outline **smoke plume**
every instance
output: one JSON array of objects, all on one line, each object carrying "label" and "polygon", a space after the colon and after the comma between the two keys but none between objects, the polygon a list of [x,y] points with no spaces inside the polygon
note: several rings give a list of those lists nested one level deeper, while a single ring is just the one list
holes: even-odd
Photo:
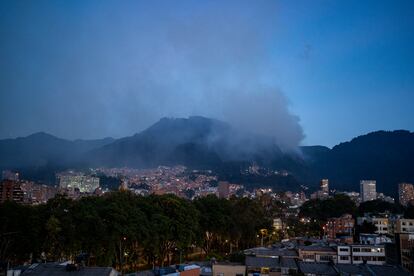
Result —
[{"label": "smoke plume", "polygon": [[[276,84],[276,67],[272,62],[272,47],[276,42],[273,35],[278,11],[274,1],[102,1],[37,2],[10,3],[3,9],[8,11],[0,22],[3,43],[0,52],[1,91],[0,99],[1,137],[25,135],[35,131],[43,130],[65,138],[93,138],[107,136],[121,137],[140,131],[164,116],[177,117],[200,115],[223,120],[243,130],[271,136],[284,148],[295,148],[303,138],[303,132],[297,117],[291,114],[288,100]],[[11,112],[16,101],[22,109],[18,114]]]}]

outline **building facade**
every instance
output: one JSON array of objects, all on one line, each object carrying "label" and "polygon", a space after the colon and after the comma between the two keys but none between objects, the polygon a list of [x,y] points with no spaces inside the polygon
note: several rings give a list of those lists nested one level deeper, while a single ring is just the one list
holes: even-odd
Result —
[{"label": "building facade", "polygon": [[5,171],[2,171],[2,180],[6,180],[19,181],[19,173],[14,171],[7,170],[3,170]]},{"label": "building facade", "polygon": [[68,172],[64,172],[66,173],[62,173],[57,176],[59,180],[59,188],[65,190],[73,190],[77,189],[81,193],[93,193],[99,186],[99,179],[100,178],[86,175],[82,174],[84,173]]},{"label": "building facade", "polygon": [[361,200],[362,202],[374,200],[377,198],[376,187],[376,181],[374,180],[361,180],[360,183],[360,192]]},{"label": "building facade", "polygon": [[324,192],[329,194],[329,180],[327,179],[322,179],[320,182],[320,190]]},{"label": "building facade", "polygon": [[212,268],[212,272],[213,276],[245,276],[246,274],[246,266],[239,264],[234,264],[228,263],[230,264],[224,263],[221,264],[219,263],[215,264],[213,264]]},{"label": "building facade", "polygon": [[355,221],[350,214],[344,214],[344,215],[338,218],[332,218],[328,219],[327,223],[325,226],[326,236],[327,234],[328,239],[335,239],[340,237],[338,236],[350,236],[351,238],[350,242],[352,242],[352,238],[354,231]]},{"label": "building facade", "polygon": [[218,194],[219,198],[228,198],[230,193],[230,186],[229,182],[224,181],[220,181],[218,185]]},{"label": "building facade", "polygon": [[273,221],[273,229],[276,230],[282,230],[283,228],[283,223],[281,219],[282,218],[274,218]]},{"label": "building facade", "polygon": [[388,243],[392,243],[392,239],[384,235],[374,234],[370,234],[362,233],[360,234],[359,235],[359,240],[360,244],[375,245]]},{"label": "building facade", "polygon": [[337,252],[333,248],[324,246],[301,246],[303,247],[299,247],[298,251],[299,255],[299,259],[305,262],[330,262],[337,263]]},{"label": "building facade", "polygon": [[410,202],[414,200],[414,188],[413,184],[407,183],[400,183],[398,187],[399,203],[404,206],[408,206],[410,203]]},{"label": "building facade", "polygon": [[385,264],[385,245],[370,245],[356,244],[354,245],[342,245],[337,247],[338,263],[345,264],[360,264],[364,263],[376,265],[381,265]]},{"label": "building facade", "polygon": [[394,229],[394,233],[400,233],[413,234],[414,236],[414,219],[406,219],[400,218],[395,221]]},{"label": "building facade", "polygon": [[395,239],[398,250],[398,259],[399,263],[401,266],[412,274],[414,274],[414,234],[410,234],[406,233],[398,234],[398,233],[395,235]]},{"label": "building facade", "polygon": [[19,203],[23,203],[24,201],[24,194],[19,183],[11,180],[3,180],[0,184],[0,203],[3,203],[7,201],[13,201]]},{"label": "building facade", "polygon": [[389,220],[390,219],[381,217],[379,218],[375,217],[371,219],[371,223],[376,227],[375,233],[384,235],[385,234],[389,234],[390,230],[389,224]]}]

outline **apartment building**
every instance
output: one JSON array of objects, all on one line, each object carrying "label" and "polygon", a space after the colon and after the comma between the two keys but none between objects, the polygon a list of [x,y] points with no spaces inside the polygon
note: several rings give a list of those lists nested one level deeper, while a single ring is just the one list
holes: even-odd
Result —
[{"label": "apartment building", "polygon": [[370,245],[356,244],[354,245],[342,245],[337,247],[338,263],[343,264],[361,264],[365,262],[368,264],[381,265],[385,264],[385,245]]}]

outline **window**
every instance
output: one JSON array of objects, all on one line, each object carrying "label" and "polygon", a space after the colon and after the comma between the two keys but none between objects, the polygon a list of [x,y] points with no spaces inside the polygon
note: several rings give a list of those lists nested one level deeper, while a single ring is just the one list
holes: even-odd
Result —
[{"label": "window", "polygon": [[346,261],[349,260],[349,256],[340,256],[340,260]]},{"label": "window", "polygon": [[262,267],[261,270],[261,274],[269,274],[270,270],[270,268],[266,267]]},{"label": "window", "polygon": [[340,248],[340,252],[349,252],[349,249],[347,248]]},{"label": "window", "polygon": [[332,260],[332,256],[328,255],[323,255],[321,256],[320,257],[320,261],[328,261]]},{"label": "window", "polygon": [[314,255],[303,255],[303,259],[312,259],[313,260],[314,259]]},{"label": "window", "polygon": [[351,251],[356,252],[360,252],[361,251],[360,248],[353,248],[353,250]]}]

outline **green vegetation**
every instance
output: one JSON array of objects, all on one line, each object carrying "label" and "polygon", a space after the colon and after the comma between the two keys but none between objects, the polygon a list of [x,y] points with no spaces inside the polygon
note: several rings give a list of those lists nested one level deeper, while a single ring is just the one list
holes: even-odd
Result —
[{"label": "green vegetation", "polygon": [[359,237],[359,234],[363,233],[367,234],[371,234],[375,233],[376,229],[377,229],[375,225],[369,222],[365,221],[360,225],[356,225],[355,230],[355,237]]},{"label": "green vegetation", "polygon": [[396,203],[393,203],[387,202],[377,199],[378,200],[374,200],[361,203],[359,207],[359,215],[362,216],[366,213],[378,214],[387,212],[395,214],[403,214],[404,210],[403,206],[400,205]]},{"label": "green vegetation", "polygon": [[0,260],[9,261],[13,264],[19,264],[32,259],[55,261],[74,258],[81,253],[89,253],[89,265],[122,267],[126,270],[134,271],[146,266],[161,265],[177,262],[183,257],[193,258],[197,248],[203,248],[203,256],[218,254],[223,256],[258,244],[257,234],[261,228],[270,228],[270,223],[265,216],[265,210],[258,201],[244,198],[227,200],[211,196],[198,199],[193,202],[171,195],[141,197],[128,192],[113,192],[100,197],[87,197],[74,201],[60,195],[46,204],[37,206],[27,206],[9,202],[0,205]]},{"label": "green vegetation", "polygon": [[307,217],[312,220],[325,221],[329,218],[335,217],[339,217],[344,214],[348,214],[355,215],[357,210],[355,203],[351,200],[348,196],[339,194],[331,198],[324,200],[320,200],[318,199],[314,200],[310,200],[304,203],[301,207],[300,213],[300,217]]},{"label": "green vegetation", "polygon": [[290,231],[289,236],[295,235],[298,236],[321,236],[324,232],[322,228],[329,218],[339,217],[345,214],[352,214],[354,217],[358,210],[354,202],[346,195],[340,194],[326,200],[314,199],[306,202],[300,207],[299,217],[308,219],[308,222],[304,223],[300,221],[294,220],[287,223],[290,225]]}]

